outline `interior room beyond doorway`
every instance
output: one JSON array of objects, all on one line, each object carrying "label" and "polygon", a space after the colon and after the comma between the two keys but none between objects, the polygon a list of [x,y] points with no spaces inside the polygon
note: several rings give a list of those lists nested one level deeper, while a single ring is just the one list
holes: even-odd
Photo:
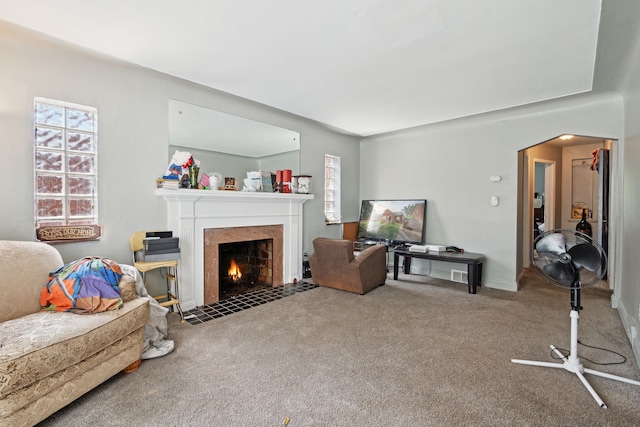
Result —
[{"label": "interior room beyond doorway", "polygon": [[[606,247],[609,258],[609,272],[613,268],[612,237],[607,230],[612,229],[610,209],[610,185],[612,173],[612,162],[615,157],[616,141],[604,138],[568,135],[563,135],[522,150],[522,160],[519,165],[519,172],[523,178],[519,196],[522,221],[519,228],[522,245],[521,262],[523,269],[530,266],[530,248],[535,238],[545,230],[558,229],[575,230],[584,209],[593,231],[592,236],[601,246]],[[605,172],[597,170],[603,148],[609,158]],[[605,281],[598,286],[609,289],[609,284]]]}]

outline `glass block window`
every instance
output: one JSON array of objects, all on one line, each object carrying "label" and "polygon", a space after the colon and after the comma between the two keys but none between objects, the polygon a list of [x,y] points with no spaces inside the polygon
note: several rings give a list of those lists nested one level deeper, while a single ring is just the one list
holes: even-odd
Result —
[{"label": "glass block window", "polygon": [[94,108],[41,98],[35,98],[34,103],[34,195],[35,227],[98,225],[97,171],[97,110]]},{"label": "glass block window", "polygon": [[340,157],[325,154],[325,204],[324,208],[325,218],[325,222],[331,224],[340,223],[341,219],[340,174]]}]

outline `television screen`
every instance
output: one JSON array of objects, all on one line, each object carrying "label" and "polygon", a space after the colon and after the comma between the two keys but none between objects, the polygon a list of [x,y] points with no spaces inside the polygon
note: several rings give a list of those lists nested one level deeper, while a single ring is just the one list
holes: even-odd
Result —
[{"label": "television screen", "polygon": [[409,244],[423,244],[424,234],[424,226],[426,218],[426,200],[363,200],[361,206],[358,230],[358,238],[362,240],[379,241],[389,240],[394,244],[400,243]]}]

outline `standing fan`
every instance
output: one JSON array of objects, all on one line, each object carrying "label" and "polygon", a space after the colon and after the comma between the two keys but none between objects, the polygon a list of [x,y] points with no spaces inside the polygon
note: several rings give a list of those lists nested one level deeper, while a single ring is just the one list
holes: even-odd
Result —
[{"label": "standing fan", "polygon": [[536,273],[549,282],[562,288],[571,289],[571,334],[570,353],[568,357],[564,356],[554,345],[549,346],[553,352],[562,359],[564,363],[551,363],[547,362],[512,359],[513,363],[555,368],[563,368],[576,374],[601,408],[608,408],[582,374],[587,373],[640,386],[640,382],[586,368],[581,364],[577,354],[578,336],[578,324],[580,305],[580,290],[596,283],[606,274],[607,258],[602,247],[586,234],[570,230],[550,230],[538,236],[533,243],[530,254],[532,267]]}]

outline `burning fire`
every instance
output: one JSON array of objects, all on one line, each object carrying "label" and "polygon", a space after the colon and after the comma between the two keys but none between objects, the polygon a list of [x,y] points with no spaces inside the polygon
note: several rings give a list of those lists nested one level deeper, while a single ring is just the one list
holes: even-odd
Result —
[{"label": "burning fire", "polygon": [[238,280],[242,277],[242,274],[235,260],[236,259],[231,259],[230,266],[228,270],[228,277],[230,277],[234,282]]}]

